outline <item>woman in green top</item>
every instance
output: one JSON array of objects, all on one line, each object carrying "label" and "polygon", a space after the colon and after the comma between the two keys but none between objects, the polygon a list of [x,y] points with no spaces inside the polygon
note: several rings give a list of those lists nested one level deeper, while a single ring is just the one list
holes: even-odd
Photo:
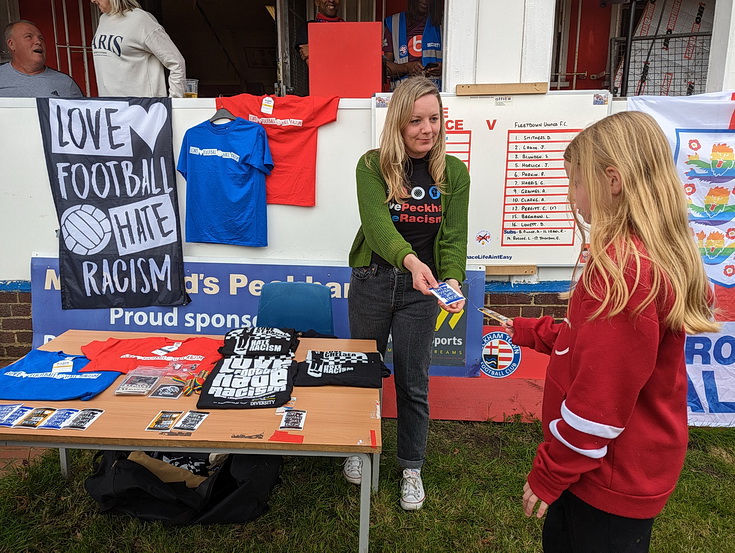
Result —
[{"label": "woman in green top", "polygon": [[[349,318],[352,339],[376,339],[379,352],[384,355],[391,335],[398,418],[397,459],[404,470],[401,485],[401,507],[407,510],[421,509],[425,497],[420,470],[424,462],[429,420],[428,384],[434,329],[439,307],[451,313],[461,312],[465,300],[446,306],[429,292],[443,280],[458,291],[465,277],[469,175],[464,162],[446,154],[442,102],[436,86],[424,77],[412,77],[400,84],[391,97],[379,149],[367,152],[358,162],[356,173],[358,202],[361,224],[349,255],[352,272],[349,296]],[[346,459],[343,472],[348,481],[359,484],[362,466],[358,457]]]}]

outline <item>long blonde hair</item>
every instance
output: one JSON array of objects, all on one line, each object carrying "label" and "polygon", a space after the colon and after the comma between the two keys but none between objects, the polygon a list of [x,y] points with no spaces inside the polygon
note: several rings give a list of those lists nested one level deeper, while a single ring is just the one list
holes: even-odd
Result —
[{"label": "long blonde hair", "polygon": [[409,195],[406,168],[408,157],[402,135],[403,129],[410,123],[415,101],[430,94],[435,96],[439,104],[440,130],[435,144],[429,152],[429,174],[441,192],[445,175],[446,164],[445,157],[446,150],[443,108],[440,94],[435,84],[425,77],[419,76],[406,79],[397,87],[391,97],[383,130],[380,137],[379,162],[381,172],[388,186],[388,201],[402,204]]},{"label": "long blonde hair", "polygon": [[[676,172],[670,147],[662,130],[651,116],[641,112],[631,111],[611,115],[590,126],[574,138],[565,151],[564,158],[570,165],[569,201],[574,206],[574,181],[580,176],[586,181],[590,203],[591,221],[589,240],[590,258],[580,277],[583,284],[602,303],[591,318],[604,314],[611,317],[623,311],[640,279],[641,252],[635,247],[634,238],[641,241],[651,262],[651,289],[642,304],[633,309],[637,315],[663,291],[672,291],[672,308],[665,320],[668,328],[693,333],[717,331],[720,326],[713,321],[712,296],[703,264],[688,224],[686,202],[681,181]],[[612,167],[619,171],[621,192],[614,199],[605,171]],[[623,275],[627,267],[636,267],[634,286],[630,290]],[[586,226],[575,213],[585,243]]]}]

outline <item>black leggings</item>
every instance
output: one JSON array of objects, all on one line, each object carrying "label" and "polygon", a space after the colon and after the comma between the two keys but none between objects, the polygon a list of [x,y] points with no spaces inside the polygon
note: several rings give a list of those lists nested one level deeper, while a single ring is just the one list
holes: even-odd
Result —
[{"label": "black leggings", "polygon": [[543,553],[648,553],[652,528],[654,519],[634,519],[606,513],[589,505],[566,490],[548,509],[543,529]]}]

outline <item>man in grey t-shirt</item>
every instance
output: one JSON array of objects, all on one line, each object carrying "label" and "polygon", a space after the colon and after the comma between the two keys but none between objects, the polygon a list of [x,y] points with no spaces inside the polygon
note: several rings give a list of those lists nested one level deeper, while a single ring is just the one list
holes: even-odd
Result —
[{"label": "man in grey t-shirt", "polygon": [[83,95],[77,84],[67,75],[46,67],[46,49],[44,39],[39,29],[30,21],[22,20],[6,25],[4,36],[8,51],[11,55],[11,61],[0,66],[0,97],[82,97]]}]

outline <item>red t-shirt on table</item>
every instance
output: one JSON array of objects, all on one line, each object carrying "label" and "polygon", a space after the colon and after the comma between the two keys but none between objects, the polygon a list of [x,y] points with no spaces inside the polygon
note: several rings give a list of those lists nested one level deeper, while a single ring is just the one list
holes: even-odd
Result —
[{"label": "red t-shirt on table", "polygon": [[267,203],[303,206],[315,206],[315,200],[317,135],[318,127],[336,120],[339,101],[339,97],[302,97],[291,95],[282,97],[242,94],[232,97],[221,97],[216,99],[216,109],[225,108],[234,115],[250,121],[262,124],[265,128],[275,169],[266,177],[266,189]]},{"label": "red t-shirt on table", "polygon": [[81,347],[81,351],[91,362],[79,372],[115,371],[126,373],[140,366],[157,367],[166,368],[171,362],[186,363],[197,363],[197,371],[204,369],[211,370],[213,366],[222,356],[218,350],[223,346],[224,340],[205,337],[194,337],[183,340],[176,340],[165,337],[148,337],[144,338],[121,339],[111,338],[105,341],[93,341]]}]

